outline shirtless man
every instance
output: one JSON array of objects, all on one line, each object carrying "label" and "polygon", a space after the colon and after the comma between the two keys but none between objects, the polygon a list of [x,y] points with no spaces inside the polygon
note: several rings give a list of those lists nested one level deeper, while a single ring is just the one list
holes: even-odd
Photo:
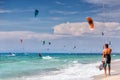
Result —
[{"label": "shirtless man", "polygon": [[110,76],[111,64],[110,66],[111,62],[111,55],[112,49],[110,49],[108,44],[105,44],[104,47],[104,49],[102,53],[102,60],[104,68],[104,73],[106,78],[107,74],[106,76],[106,68],[108,65],[108,72]]}]

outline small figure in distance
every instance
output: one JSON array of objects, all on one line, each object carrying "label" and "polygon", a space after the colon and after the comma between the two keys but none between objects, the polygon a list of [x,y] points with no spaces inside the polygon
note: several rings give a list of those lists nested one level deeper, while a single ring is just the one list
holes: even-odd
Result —
[{"label": "small figure in distance", "polygon": [[38,53],[39,57],[42,58],[42,54],[40,53]]}]

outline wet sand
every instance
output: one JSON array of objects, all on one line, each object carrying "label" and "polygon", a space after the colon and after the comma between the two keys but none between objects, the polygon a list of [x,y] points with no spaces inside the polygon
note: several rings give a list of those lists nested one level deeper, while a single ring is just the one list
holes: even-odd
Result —
[{"label": "wet sand", "polygon": [[93,77],[94,79],[92,80],[120,80],[120,61],[113,61],[111,65],[111,76],[106,75],[108,76],[106,77],[104,77],[104,72],[102,75],[98,75]]}]

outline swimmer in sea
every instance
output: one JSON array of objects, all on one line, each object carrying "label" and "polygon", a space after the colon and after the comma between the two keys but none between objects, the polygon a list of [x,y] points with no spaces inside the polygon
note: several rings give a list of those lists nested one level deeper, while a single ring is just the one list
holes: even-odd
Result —
[{"label": "swimmer in sea", "polygon": [[42,58],[42,54],[40,53],[38,54],[40,58]]}]

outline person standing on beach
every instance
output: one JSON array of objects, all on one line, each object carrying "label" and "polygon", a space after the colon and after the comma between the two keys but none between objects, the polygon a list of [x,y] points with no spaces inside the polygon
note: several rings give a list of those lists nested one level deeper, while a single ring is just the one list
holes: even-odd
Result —
[{"label": "person standing on beach", "polygon": [[105,44],[104,47],[102,54],[102,60],[104,68],[104,72],[105,78],[107,76],[106,73],[107,72],[106,68],[108,65],[108,72],[110,76],[111,64],[110,66],[111,62],[111,55],[112,49],[108,47],[110,46],[107,44]]}]

